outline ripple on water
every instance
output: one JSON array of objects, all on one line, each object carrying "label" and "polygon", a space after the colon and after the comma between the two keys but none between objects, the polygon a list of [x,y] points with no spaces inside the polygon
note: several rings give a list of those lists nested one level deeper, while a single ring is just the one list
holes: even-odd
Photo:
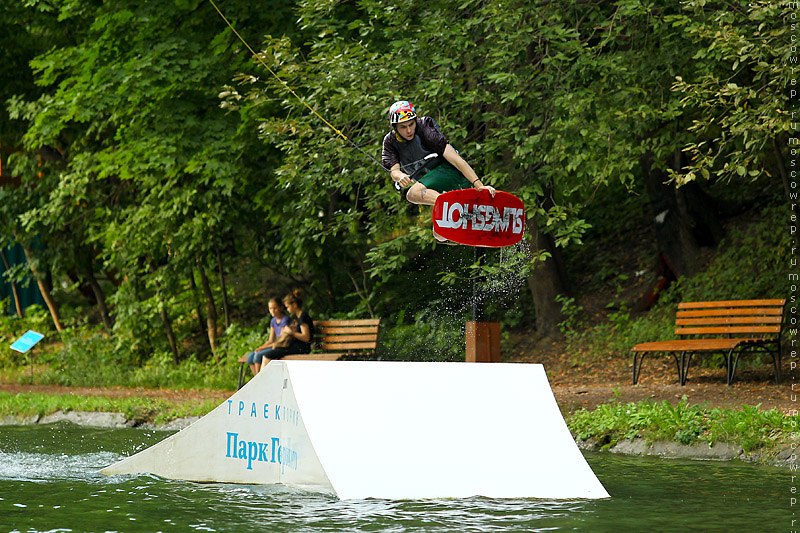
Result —
[{"label": "ripple on water", "polygon": [[588,454],[588,461],[613,497],[605,500],[573,500],[561,501],[479,498],[424,500],[385,500],[373,499],[342,501],[328,495],[300,491],[281,486],[254,486],[188,483],[149,476],[103,476],[97,470],[161,439],[167,435],[134,430],[93,430],[82,428],[0,429],[0,529],[15,531],[255,531],[337,531],[438,532],[533,531],[763,531],[765,524],[782,525],[781,519],[792,513],[784,496],[790,488],[789,472],[735,462],[703,462]]}]

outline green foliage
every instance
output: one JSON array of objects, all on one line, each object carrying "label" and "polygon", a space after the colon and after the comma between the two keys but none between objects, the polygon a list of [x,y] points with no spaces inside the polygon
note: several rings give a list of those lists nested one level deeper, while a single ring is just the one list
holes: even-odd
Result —
[{"label": "green foliage", "polygon": [[241,356],[264,343],[268,339],[269,333],[269,324],[271,317],[267,316],[250,326],[246,326],[239,323],[234,323],[226,330],[225,335],[221,341],[219,350],[220,358],[224,361],[236,361]]},{"label": "green foliage", "polygon": [[212,361],[200,362],[193,358],[188,358],[176,366],[172,360],[172,356],[167,351],[154,355],[148,359],[145,365],[133,369],[130,379],[132,386],[148,388],[197,389],[224,390],[232,388],[236,382],[238,366],[231,364],[218,366]]},{"label": "green foliage", "polygon": [[62,334],[63,346],[58,350],[42,358],[46,368],[36,373],[35,380],[40,383],[68,386],[99,387],[132,387],[180,389],[184,388],[207,389],[230,389],[236,381],[236,370],[233,364],[217,367],[212,361],[200,362],[190,357],[176,367],[169,352],[158,352],[149,356],[144,363],[138,363],[135,351],[121,349],[116,340],[103,331],[97,330],[70,330]]},{"label": "green foliage", "polygon": [[778,298],[785,297],[787,275],[789,270],[789,252],[792,238],[788,231],[779,231],[790,216],[790,206],[774,205],[765,208],[744,226],[732,228],[727,238],[720,243],[717,253],[704,271],[688,280],[682,280],[667,297],[672,301],[680,301],[759,298]]},{"label": "green foliage", "polygon": [[[579,347],[590,347],[594,354],[613,354],[620,357],[628,357],[630,348],[640,342],[674,339],[675,308],[679,301],[691,301],[785,297],[785,281],[789,266],[788,262],[789,234],[784,231],[775,231],[789,216],[788,207],[771,206],[763,209],[758,217],[740,226],[733,227],[703,271],[688,279],[683,278],[674,283],[660,296],[658,304],[645,314],[633,315],[623,310],[610,314],[608,322],[604,322],[589,329],[571,328],[567,334],[570,344],[570,352],[582,352]],[[747,358],[744,363],[760,364],[757,358]],[[702,358],[703,363],[712,363],[711,358]]]},{"label": "green foliage", "polygon": [[[464,319],[465,284],[483,277],[489,312],[501,315],[505,326],[526,326],[534,312],[523,282],[545,249],[530,240],[511,255],[477,262],[432,243],[429,216],[401,200],[376,162],[390,101],[411,98],[422,113],[435,117],[451,141],[487,182],[520,195],[537,225],[559,246],[584,250],[601,283],[617,275],[603,245],[585,246],[586,236],[639,223],[643,200],[606,193],[612,187],[645,195],[642,178],[651,168],[672,171],[678,181],[726,179],[767,182],[782,173],[788,63],[780,60],[790,44],[781,16],[789,8],[769,2],[736,0],[728,11],[696,2],[675,3],[628,0],[589,3],[436,1],[399,3],[282,0],[263,5],[231,0],[221,8],[278,78],[256,62],[208,4],[192,0],[154,4],[128,0],[55,2],[4,2],[3,34],[14,35],[0,53],[0,155],[9,184],[0,186],[0,242],[25,244],[38,278],[53,281],[53,294],[64,314],[66,348],[52,363],[73,383],[80,374],[65,367],[92,363],[83,347],[117,368],[98,369],[97,382],[142,380],[137,371],[148,367],[157,382],[226,378],[198,362],[211,354],[206,327],[219,334],[229,325],[216,324],[224,279],[254,274],[256,291],[228,287],[235,297],[226,310],[248,325],[254,301],[277,287],[306,289],[314,316],[379,316],[389,319],[416,315],[433,301],[447,300],[447,314],[460,323]],[[679,284],[671,298],[723,291],[728,281],[750,268],[782,271],[769,246],[754,242],[755,251],[716,265],[714,279]],[[641,322],[621,308],[596,342],[617,353],[635,338],[650,340],[663,323]],[[223,364],[243,349],[247,335],[231,329],[214,354]],[[774,289],[771,274],[732,285],[762,295]],[[693,158],[687,168],[673,163],[681,149]],[[107,336],[81,329],[103,321]],[[166,352],[186,369],[166,370]],[[204,273],[209,286],[195,289]],[[444,325],[445,339],[458,328]]]},{"label": "green foliage", "polygon": [[796,434],[798,420],[797,416],[787,416],[776,410],[763,411],[757,406],[750,406],[744,405],[740,410],[727,412],[720,409],[713,409],[709,416],[711,421],[708,425],[707,434],[703,437],[710,442],[724,441],[740,443],[745,451],[757,450],[761,447],[768,447],[770,443],[785,439],[787,435]]},{"label": "green foliage", "polygon": [[379,349],[379,358],[383,360],[412,361],[464,361],[464,327],[463,322],[456,322],[436,315],[435,306],[431,309],[420,312],[414,316],[414,321],[410,324],[402,324],[403,313],[395,326],[382,326]]},{"label": "green foliage", "polygon": [[677,76],[672,89],[681,95],[682,108],[694,110],[698,118],[687,130],[700,134],[685,147],[693,162],[684,171],[673,173],[679,182],[715,177],[726,180],[752,180],[770,174],[770,168],[782,164],[789,134],[787,115],[790,104],[786,89],[793,76],[791,62],[787,60],[791,52],[790,25],[785,23],[793,13],[791,3],[762,0],[754,2],[739,0],[729,9],[721,10],[701,2],[689,2],[685,11],[671,19],[673,25],[682,27],[687,37],[699,46],[693,58],[698,68],[695,77]]},{"label": "green foliage", "polygon": [[697,435],[687,441],[686,436],[691,434],[696,428],[701,409],[697,406],[690,406],[684,400],[673,406],[665,401],[661,403],[647,402],[623,404],[616,402],[611,402],[598,405],[593,411],[579,410],[568,419],[568,426],[578,439],[597,438],[608,446],[612,446],[623,439],[644,438],[651,440],[676,440],[679,436],[684,438],[684,444],[693,441]]},{"label": "green foliage", "polygon": [[580,334],[584,327],[585,320],[584,319],[585,311],[581,306],[577,304],[575,298],[560,295],[555,298],[561,305],[562,313],[564,320],[559,323],[559,330],[568,338]]},{"label": "green foliage", "polygon": [[593,411],[582,409],[567,418],[568,427],[577,439],[594,439],[609,448],[621,440],[640,438],[650,442],[662,440],[675,441],[685,444],[706,442],[710,445],[721,441],[741,445],[745,453],[769,449],[775,444],[788,442],[800,419],[796,416],[787,416],[776,410],[761,411],[757,406],[743,406],[741,410],[710,409],[688,403],[685,397],[675,405],[666,401],[660,402],[648,401],[624,404],[614,401],[598,405]]}]

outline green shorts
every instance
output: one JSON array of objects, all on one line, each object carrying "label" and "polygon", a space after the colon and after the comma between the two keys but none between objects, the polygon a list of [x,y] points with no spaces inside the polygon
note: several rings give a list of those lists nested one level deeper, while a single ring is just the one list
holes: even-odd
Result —
[{"label": "green shorts", "polygon": [[444,162],[426,174],[418,181],[426,187],[434,190],[440,193],[461,189],[471,188],[470,182],[452,165],[448,162]]}]

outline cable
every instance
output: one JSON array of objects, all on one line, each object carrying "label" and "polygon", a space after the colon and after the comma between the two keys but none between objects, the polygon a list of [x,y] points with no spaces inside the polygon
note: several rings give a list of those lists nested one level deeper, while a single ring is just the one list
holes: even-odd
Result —
[{"label": "cable", "polygon": [[225,16],[213,0],[208,0],[230,29],[265,69],[289,92],[314,115],[318,118],[344,140],[382,168],[385,172],[389,173],[377,159],[357,145],[332,124],[328,121],[307,103],[285,82],[271,69],[238,32],[229,20]]},{"label": "cable", "polygon": [[[213,0],[208,0],[226,24],[236,36],[264,68],[289,92],[314,115],[318,118],[345,141],[379,166],[383,170],[391,176],[391,170],[386,169],[380,161],[357,145],[337,128],[316,111],[270,68],[239,33],[232,24],[225,16]],[[424,158],[414,162],[410,163],[411,166],[439,155],[437,154],[430,154]],[[412,173],[412,181],[416,181],[413,177],[421,167]],[[396,189],[400,190],[399,184],[393,180]]]}]

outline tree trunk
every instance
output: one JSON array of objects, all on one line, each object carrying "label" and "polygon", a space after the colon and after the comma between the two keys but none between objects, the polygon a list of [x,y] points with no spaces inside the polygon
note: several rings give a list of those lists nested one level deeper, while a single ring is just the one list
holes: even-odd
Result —
[{"label": "tree trunk", "polygon": [[[555,299],[560,295],[569,294],[566,270],[560,249],[555,246],[555,242],[551,235],[541,231],[534,214],[526,219],[526,230],[532,237],[530,254],[535,263],[527,282],[533,301],[536,331],[542,337],[561,338],[562,334],[559,325],[565,318],[562,311],[562,305]],[[526,181],[535,179],[534,174],[536,167],[531,167],[526,175],[518,174],[511,187],[518,188]],[[546,210],[553,206],[553,183],[546,187],[542,199],[542,207]],[[503,159],[509,169],[513,169],[515,163],[511,152],[506,152]],[[540,258],[543,253],[549,254],[547,258]]]},{"label": "tree trunk", "polygon": [[[668,183],[666,172],[654,167],[651,153],[642,158],[642,167],[645,171],[645,182],[653,213],[659,251],[664,254],[669,266],[676,276],[692,276],[702,267],[701,246],[714,246],[721,239],[723,231],[716,213],[716,207],[711,199],[696,182],[690,182],[678,188],[673,184]],[[674,161],[675,169],[681,169],[679,152]]]},{"label": "tree trunk", "polygon": [[105,296],[103,291],[92,270],[91,264],[85,269],[84,274],[95,298],[104,326],[110,332],[113,328],[113,322],[111,318],[109,310],[105,301]]},{"label": "tree trunk", "polygon": [[218,247],[215,247],[219,275],[223,302],[223,309],[225,317],[226,328],[230,327],[231,323],[230,309],[224,272],[223,264],[220,251]]},{"label": "tree trunk", "polygon": [[786,197],[786,198],[790,205],[792,204],[790,181],[786,167],[784,164],[785,158],[779,142],[777,138],[773,137],[772,142],[773,150],[776,157],[776,165],[778,168]]},{"label": "tree trunk", "polygon": [[207,335],[205,319],[202,309],[201,303],[201,299],[198,293],[196,282],[194,276],[194,271],[192,270],[190,274],[190,286],[193,294],[195,305],[198,321],[198,332],[204,336]]},{"label": "tree trunk", "polygon": [[180,360],[179,352],[176,338],[172,327],[171,320],[168,313],[166,303],[160,293],[160,283],[156,282],[157,287],[159,287],[159,305],[160,317],[164,326],[173,357],[173,361],[176,366],[179,364]]},{"label": "tree trunk", "polygon": [[367,278],[362,263],[359,261],[359,266],[362,276],[362,285],[359,285],[359,283],[351,273],[349,270],[345,269],[345,272],[348,276],[353,284],[356,293],[365,305],[369,313],[370,318],[375,318],[374,310],[369,299],[370,292],[367,285]]},{"label": "tree trunk", "polygon": [[198,263],[198,270],[201,281],[201,285],[206,302],[207,318],[207,329],[209,342],[215,362],[219,365],[219,361],[217,352],[218,348],[217,337],[217,316],[215,304],[209,281],[202,266]]},{"label": "tree trunk", "polygon": [[23,246],[23,250],[30,269],[36,280],[41,294],[47,306],[56,329],[60,333],[64,328],[61,322],[59,310],[57,304],[52,296],[51,289],[45,278],[38,271],[34,265],[32,256],[29,250],[26,246]]},{"label": "tree trunk", "polygon": [[[9,280],[11,287],[13,297],[17,314],[20,318],[24,318],[24,309],[23,311],[19,292],[16,284],[13,280]],[[0,248],[0,257],[1,257],[6,271],[10,270],[11,267],[7,257],[4,250]]]},{"label": "tree trunk", "polygon": [[527,227],[532,237],[531,257],[537,257],[545,251],[551,255],[543,260],[536,259],[535,265],[531,274],[528,278],[528,285],[533,298],[537,333],[543,337],[560,337],[561,333],[558,324],[564,320],[561,305],[556,299],[557,295],[567,294],[566,276],[560,252],[556,247],[551,236],[541,231],[534,217],[527,219]]},{"label": "tree trunk", "polygon": [[[173,356],[173,361],[176,366],[180,363],[180,355],[177,340],[174,333],[168,311],[168,307],[163,292],[160,281],[158,279],[154,279],[159,307],[159,313]],[[151,261],[150,266],[150,272],[155,276],[157,269],[155,265]]]}]

